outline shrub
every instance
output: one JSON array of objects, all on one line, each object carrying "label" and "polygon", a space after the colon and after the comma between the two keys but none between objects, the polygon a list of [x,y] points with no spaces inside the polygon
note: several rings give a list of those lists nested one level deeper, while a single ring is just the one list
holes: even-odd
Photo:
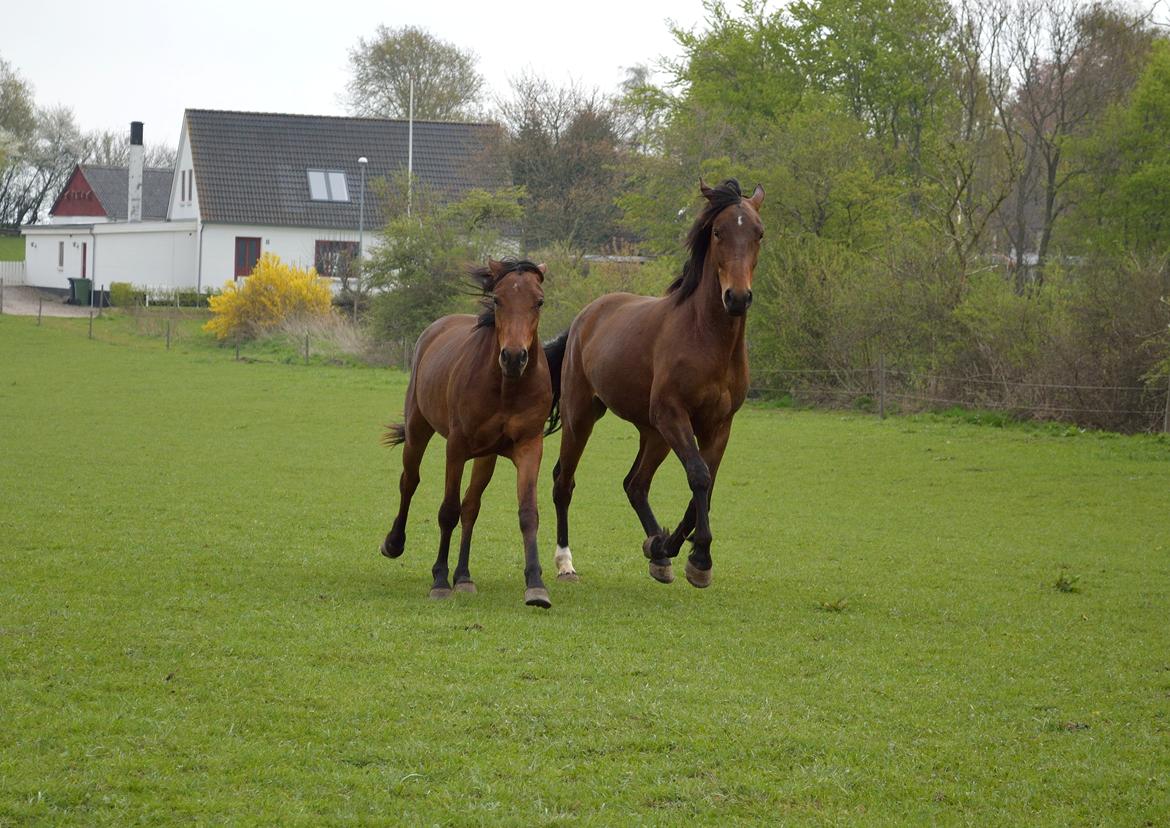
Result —
[{"label": "shrub", "polygon": [[130,307],[137,304],[137,293],[131,284],[126,282],[112,282],[109,291],[111,305],[122,308]]},{"label": "shrub", "polygon": [[274,328],[295,317],[327,316],[331,311],[331,292],[328,282],[318,277],[314,269],[304,269],[283,263],[275,254],[266,253],[260,258],[250,276],[241,283],[228,281],[221,294],[208,298],[213,317],[204,325],[204,330],[214,333],[219,340],[251,338]]}]

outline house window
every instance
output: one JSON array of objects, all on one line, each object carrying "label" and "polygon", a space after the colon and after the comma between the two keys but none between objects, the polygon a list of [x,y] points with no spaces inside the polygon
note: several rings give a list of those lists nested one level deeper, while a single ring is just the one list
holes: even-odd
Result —
[{"label": "house window", "polygon": [[186,184],[187,200],[189,203],[193,201],[193,170],[186,170]]},{"label": "house window", "polygon": [[58,268],[64,268],[65,249],[65,245],[64,241],[60,241],[58,247]]},{"label": "house window", "polygon": [[184,204],[187,200],[187,182],[186,171],[181,171],[181,195],[180,202]]},{"label": "house window", "polygon": [[345,202],[349,201],[349,196],[346,176],[343,171],[313,169],[308,169],[307,174],[311,200]]},{"label": "house window", "polygon": [[260,256],[260,247],[261,239],[257,237],[235,237],[235,267],[234,276],[239,277],[245,277],[251,274]]},{"label": "house window", "polygon": [[315,245],[315,268],[320,276],[338,278],[350,275],[350,269],[358,254],[358,243],[351,241],[338,241],[316,240]]}]

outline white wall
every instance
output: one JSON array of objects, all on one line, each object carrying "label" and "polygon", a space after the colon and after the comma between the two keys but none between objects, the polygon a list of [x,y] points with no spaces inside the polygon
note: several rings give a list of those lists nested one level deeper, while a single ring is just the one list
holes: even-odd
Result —
[{"label": "white wall", "polygon": [[[197,224],[192,222],[106,223],[86,228],[44,225],[34,228],[25,228],[26,268],[26,283],[33,286],[65,289],[69,287],[68,278],[81,276],[81,259],[83,243],[87,254],[86,276],[94,280],[95,288],[118,281],[151,288],[195,288],[197,272]],[[59,245],[64,242],[64,266],[58,266]]]},{"label": "white wall", "polygon": [[[315,265],[315,241],[358,241],[357,231],[319,228],[299,228],[213,224],[204,224],[202,247],[202,287],[220,289],[226,282],[234,279],[235,263],[235,241],[237,237],[259,237],[261,254],[271,252],[279,256],[284,262],[307,268]],[[363,243],[366,255],[370,254],[373,246],[380,241],[378,233],[365,231]]]},{"label": "white wall", "polygon": [[[48,232],[25,230],[25,244],[26,284],[39,287],[69,289],[68,277],[81,277],[81,259],[84,242],[87,254],[86,276],[93,276],[93,255],[94,241],[90,227],[63,225]],[[59,266],[59,246],[64,242],[64,264]]]},{"label": "white wall", "polygon": [[185,172],[194,168],[185,122],[181,132],[168,210],[168,219],[175,220],[195,219],[199,218],[198,185],[192,174],[192,192],[188,201],[183,201],[182,177]]},{"label": "white wall", "polygon": [[104,285],[108,288],[112,282],[127,282],[140,287],[163,288],[194,288],[196,284],[197,236],[194,222],[170,223],[149,223],[167,226],[167,230],[109,232],[103,227],[95,228],[96,244],[96,259],[93,273],[96,285]]}]

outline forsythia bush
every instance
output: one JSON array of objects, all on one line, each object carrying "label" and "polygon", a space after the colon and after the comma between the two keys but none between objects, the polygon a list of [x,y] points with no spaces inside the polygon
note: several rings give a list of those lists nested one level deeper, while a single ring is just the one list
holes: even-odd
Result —
[{"label": "forsythia bush", "polygon": [[277,327],[287,319],[308,316],[327,316],[331,310],[332,295],[329,283],[318,277],[314,268],[304,269],[283,263],[275,254],[265,253],[256,264],[251,275],[241,282],[228,281],[220,295],[210,297],[209,304],[214,316],[204,326],[204,330],[214,333],[221,340],[231,337],[248,338]]}]

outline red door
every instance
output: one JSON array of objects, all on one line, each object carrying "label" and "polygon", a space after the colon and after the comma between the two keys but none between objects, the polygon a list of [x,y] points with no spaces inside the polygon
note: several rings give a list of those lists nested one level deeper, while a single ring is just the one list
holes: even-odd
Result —
[{"label": "red door", "polygon": [[260,256],[260,245],[261,239],[257,237],[235,237],[235,267],[234,274],[236,278],[249,276]]},{"label": "red door", "polygon": [[86,278],[87,274],[87,243],[82,241],[81,252],[81,270],[80,274],[81,278]]}]

